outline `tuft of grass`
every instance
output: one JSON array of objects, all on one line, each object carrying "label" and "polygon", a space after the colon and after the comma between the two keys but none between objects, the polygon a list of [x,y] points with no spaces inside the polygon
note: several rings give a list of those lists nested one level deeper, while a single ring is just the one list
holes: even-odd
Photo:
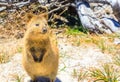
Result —
[{"label": "tuft of grass", "polygon": [[120,75],[119,71],[112,66],[113,65],[106,64],[105,65],[104,64],[102,68],[104,69],[95,69],[91,71],[91,76],[96,79],[95,80],[94,82],[100,81],[107,82],[119,82],[120,76]]},{"label": "tuft of grass", "polygon": [[83,28],[82,26],[76,26],[78,25],[71,27],[67,27],[67,29],[66,34],[71,35],[78,35],[82,33],[80,32],[87,34],[88,32],[88,30]]},{"label": "tuft of grass", "polygon": [[11,76],[14,80],[16,82],[23,82],[23,79],[24,75],[20,76],[17,74],[12,74]]},{"label": "tuft of grass", "polygon": [[116,55],[114,59],[114,63],[119,66],[120,66],[120,55]]},{"label": "tuft of grass", "polygon": [[88,76],[88,72],[83,70],[78,71],[75,69],[74,68],[72,75],[75,79],[76,77],[78,81],[79,82],[83,80]]},{"label": "tuft of grass", "polygon": [[21,53],[23,48],[19,46],[17,49],[17,52],[20,53]]},{"label": "tuft of grass", "polygon": [[118,51],[120,47],[114,44],[114,40],[115,38],[119,38],[119,35],[115,34],[110,34],[112,35],[108,34],[110,35],[104,34],[100,35],[99,33],[99,35],[91,34],[87,33],[87,34],[80,31],[78,30],[80,29],[76,28],[71,29],[73,28],[68,28],[66,32],[67,35],[70,35],[68,39],[69,39],[69,43],[70,41],[73,45],[78,46],[83,45],[81,44],[87,45],[85,44],[92,46],[90,45],[98,47],[101,51],[101,52],[106,53],[108,53],[114,55],[120,52],[118,52]]},{"label": "tuft of grass", "polygon": [[97,45],[101,50],[104,54],[105,50],[109,49],[108,48],[108,45],[106,45],[105,40],[101,39],[102,40],[98,41]]},{"label": "tuft of grass", "polygon": [[16,82],[22,82],[22,77],[17,76],[16,78]]},{"label": "tuft of grass", "polygon": [[67,35],[77,35],[81,32],[77,29],[73,28],[74,29],[68,28],[66,32]]},{"label": "tuft of grass", "polygon": [[[61,64],[63,66],[60,66],[59,70],[60,71],[58,72],[65,71],[67,67],[66,66],[64,62]],[[62,53],[59,55],[60,59],[66,58],[66,53]]]},{"label": "tuft of grass", "polygon": [[15,55],[13,54],[20,53],[22,52],[22,46],[24,45],[20,43],[22,43],[22,39],[18,40],[14,39],[12,42],[12,39],[3,39],[5,40],[1,40],[0,45],[0,63],[4,63],[8,62],[11,58],[13,56]]},{"label": "tuft of grass", "polygon": [[1,55],[0,53],[0,63],[5,63],[9,61],[10,57],[7,55],[2,53]]},{"label": "tuft of grass", "polygon": [[115,54],[118,49],[117,49],[116,45],[113,44],[113,39],[115,38],[109,35],[96,35],[98,36],[94,35],[89,35],[89,42],[93,43],[94,44],[104,53],[106,53]]}]

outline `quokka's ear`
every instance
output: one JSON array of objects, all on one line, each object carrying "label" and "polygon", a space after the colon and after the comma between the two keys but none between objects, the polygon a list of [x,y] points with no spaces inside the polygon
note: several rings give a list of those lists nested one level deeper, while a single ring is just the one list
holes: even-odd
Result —
[{"label": "quokka's ear", "polygon": [[27,15],[27,19],[29,20],[35,15],[31,13],[30,13],[28,14]]},{"label": "quokka's ear", "polygon": [[48,13],[43,13],[41,14],[40,15],[40,16],[45,17],[46,20],[48,20]]},{"label": "quokka's ear", "polygon": [[35,15],[31,13],[27,13],[25,16],[26,23],[27,22],[29,22],[34,16]]}]

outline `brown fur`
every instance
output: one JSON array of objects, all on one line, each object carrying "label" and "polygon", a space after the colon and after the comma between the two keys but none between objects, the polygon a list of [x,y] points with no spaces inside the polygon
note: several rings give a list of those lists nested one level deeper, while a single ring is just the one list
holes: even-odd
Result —
[{"label": "brown fur", "polygon": [[[23,61],[23,65],[25,69],[28,74],[32,79],[33,81],[38,77],[45,77],[50,78],[50,82],[54,82],[57,74],[58,66],[58,50],[56,46],[56,43],[54,43],[55,41],[54,42],[51,36],[50,30],[47,23],[47,15],[45,14],[40,14],[39,16],[33,15],[34,16],[30,15],[29,14],[28,18],[31,19],[27,25],[27,30],[24,37],[24,46]],[[43,30],[43,28],[46,28],[47,30],[45,33]]]}]

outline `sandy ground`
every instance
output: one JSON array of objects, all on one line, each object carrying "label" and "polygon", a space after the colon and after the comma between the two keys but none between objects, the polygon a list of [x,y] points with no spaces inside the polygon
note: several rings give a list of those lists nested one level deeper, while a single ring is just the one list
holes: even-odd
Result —
[{"label": "sandy ground", "polygon": [[[78,82],[77,76],[75,79],[73,76],[73,72],[75,69],[78,73],[81,70],[85,71],[88,70],[88,69],[93,67],[100,68],[102,63],[105,63],[112,62],[111,56],[108,54],[103,54],[100,50],[93,46],[74,46],[70,44],[67,40],[68,39],[63,38],[62,39],[58,39],[58,44],[60,56],[59,65],[58,75],[57,76],[60,81],[61,79],[61,82]],[[26,73],[22,67],[21,60],[22,54],[20,53],[16,53],[11,59],[10,61],[6,63],[0,64],[0,82],[17,82],[20,78],[21,82],[26,82],[30,79],[28,75]],[[82,80],[81,82],[88,82],[88,80],[84,79],[86,80]]]}]

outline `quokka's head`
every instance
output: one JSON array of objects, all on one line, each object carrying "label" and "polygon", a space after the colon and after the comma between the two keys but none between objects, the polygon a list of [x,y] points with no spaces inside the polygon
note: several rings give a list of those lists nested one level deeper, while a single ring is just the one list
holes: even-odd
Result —
[{"label": "quokka's head", "polygon": [[28,29],[30,33],[34,35],[38,34],[36,35],[41,34],[45,34],[49,32],[49,27],[47,22],[48,18],[48,14],[47,13],[43,13],[39,15],[28,14],[27,16],[29,20],[28,24],[27,25],[27,31]]}]

